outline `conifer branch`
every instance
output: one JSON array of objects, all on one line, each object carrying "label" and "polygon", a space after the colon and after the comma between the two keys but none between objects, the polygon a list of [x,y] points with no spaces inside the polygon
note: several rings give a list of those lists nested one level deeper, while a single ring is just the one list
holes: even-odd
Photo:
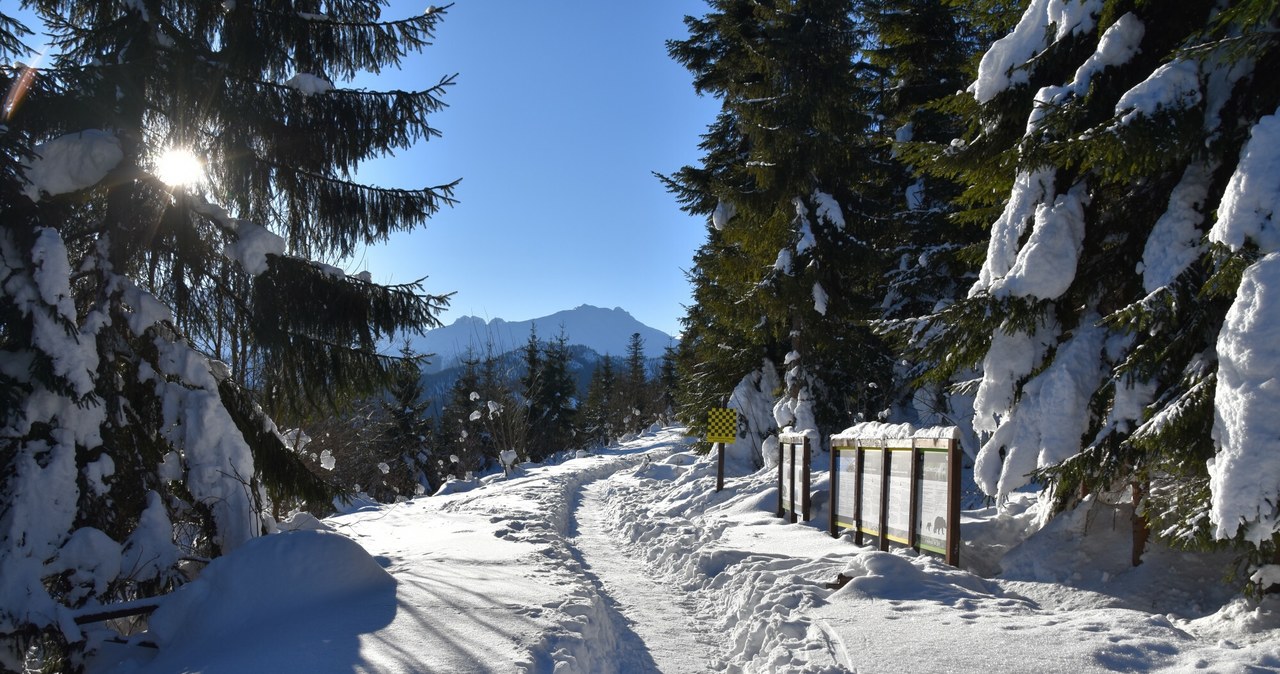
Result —
[{"label": "conifer branch", "polygon": [[341,257],[350,256],[358,246],[385,242],[392,232],[409,230],[423,223],[444,206],[451,206],[457,203],[454,192],[460,180],[416,190],[370,186],[348,180],[325,176],[264,160],[259,161],[274,170],[275,181],[288,221],[284,226],[290,242],[304,252],[315,250],[331,251]]}]

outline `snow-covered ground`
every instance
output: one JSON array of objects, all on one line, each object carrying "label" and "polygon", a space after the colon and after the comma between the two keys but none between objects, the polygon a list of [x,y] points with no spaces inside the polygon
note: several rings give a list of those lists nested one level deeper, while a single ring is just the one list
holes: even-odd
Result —
[{"label": "snow-covered ground", "polygon": [[[989,578],[905,551],[880,552],[825,535],[825,477],[815,479],[815,521],[791,526],[772,516],[776,495],[770,471],[729,478],[725,491],[714,493],[715,463],[689,452],[679,430],[667,430],[557,465],[530,467],[509,480],[494,476],[472,490],[355,512],[318,523],[329,530],[299,530],[257,539],[211,564],[200,578],[173,595],[152,618],[149,633],[133,638],[159,647],[106,645],[90,672],[777,672],[1280,671],[1280,598],[1245,601],[1220,584],[1231,558],[1150,551],[1142,567],[1128,568],[1128,518],[1103,506],[1082,507],[1027,538],[1037,507],[1029,495],[1014,500],[1005,508],[966,512],[962,559]],[[841,589],[829,587],[839,573],[851,578]]]}]

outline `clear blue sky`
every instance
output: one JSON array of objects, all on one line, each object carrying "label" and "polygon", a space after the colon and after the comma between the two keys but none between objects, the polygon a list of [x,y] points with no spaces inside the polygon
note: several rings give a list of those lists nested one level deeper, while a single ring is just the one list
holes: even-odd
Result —
[{"label": "clear blue sky", "polygon": [[[521,321],[585,304],[626,309],[644,323],[674,335],[690,295],[684,272],[705,235],[703,221],[685,215],[651,172],[668,173],[699,160],[698,139],[719,108],[715,100],[695,95],[689,73],[667,56],[664,41],[686,37],[683,16],[704,14],[703,0],[654,0],[645,2],[458,0],[440,25],[434,45],[408,61],[403,71],[359,83],[370,88],[423,88],[454,72],[458,83],[444,96],[450,107],[430,120],[444,135],[365,169],[360,178],[379,185],[414,188],[461,178],[459,206],[442,211],[423,230],[401,236],[347,264],[349,271],[368,269],[379,282],[403,282],[427,275],[430,292],[457,291],[445,323],[465,315]],[[393,0],[387,18],[422,11],[423,5]]]}]

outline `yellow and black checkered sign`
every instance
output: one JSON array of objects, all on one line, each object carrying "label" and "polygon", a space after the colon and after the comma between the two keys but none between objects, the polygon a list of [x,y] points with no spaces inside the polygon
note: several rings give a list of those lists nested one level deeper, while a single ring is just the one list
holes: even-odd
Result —
[{"label": "yellow and black checkered sign", "polygon": [[729,408],[717,408],[709,410],[708,417],[708,425],[706,441],[714,443],[718,442],[731,443],[735,441],[737,436],[737,410]]}]

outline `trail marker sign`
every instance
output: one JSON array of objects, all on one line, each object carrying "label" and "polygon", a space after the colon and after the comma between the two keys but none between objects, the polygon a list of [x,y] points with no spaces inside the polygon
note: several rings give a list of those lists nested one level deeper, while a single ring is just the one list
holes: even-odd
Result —
[{"label": "trail marker sign", "polygon": [[713,443],[733,443],[737,438],[738,423],[736,410],[731,408],[716,408],[710,410],[708,414],[707,434],[706,441]]},{"label": "trail marker sign", "polygon": [[724,485],[725,443],[733,443],[737,440],[738,419],[736,410],[731,408],[712,408],[708,414],[707,434],[706,441],[717,444],[717,475],[716,492],[722,491]]}]

